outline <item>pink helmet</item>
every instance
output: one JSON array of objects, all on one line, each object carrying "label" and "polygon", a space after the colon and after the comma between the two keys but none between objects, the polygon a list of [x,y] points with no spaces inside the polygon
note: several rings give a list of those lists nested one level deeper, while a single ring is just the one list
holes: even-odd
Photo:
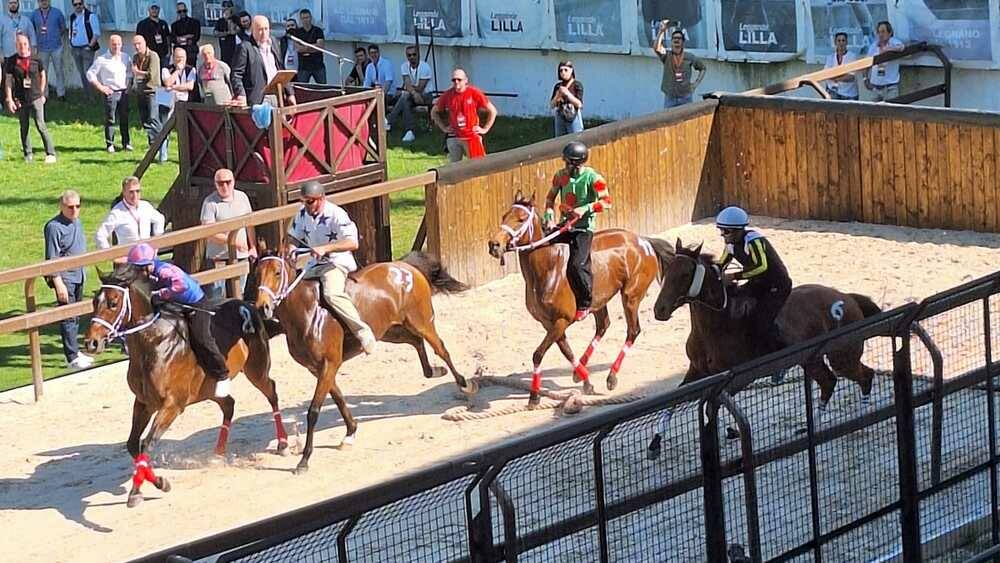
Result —
[{"label": "pink helmet", "polygon": [[132,265],[142,266],[152,264],[154,259],[156,256],[156,249],[151,245],[147,243],[139,243],[131,248],[127,256],[128,263]]}]

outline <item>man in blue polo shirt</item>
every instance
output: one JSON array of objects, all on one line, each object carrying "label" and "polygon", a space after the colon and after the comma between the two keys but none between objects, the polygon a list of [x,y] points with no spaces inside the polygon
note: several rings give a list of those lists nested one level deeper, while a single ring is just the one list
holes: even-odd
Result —
[{"label": "man in blue polo shirt", "polygon": [[[86,243],[80,219],[80,195],[74,190],[65,190],[60,197],[60,213],[47,222],[44,227],[45,259],[49,260],[86,253]],[[46,278],[46,282],[55,290],[57,302],[62,305],[78,302],[83,298],[84,272],[82,268],[70,269]],[[79,352],[78,339],[78,319],[74,317],[60,322],[60,330],[63,349],[68,366],[73,369],[84,369],[93,365],[93,358]]]},{"label": "man in blue polo shirt", "polygon": [[64,102],[65,92],[65,81],[63,61],[63,44],[62,37],[67,31],[66,21],[62,12],[57,8],[51,7],[51,0],[38,0],[38,7],[31,15],[31,20],[35,31],[37,42],[37,56],[45,69],[49,85],[53,87],[59,100]]}]

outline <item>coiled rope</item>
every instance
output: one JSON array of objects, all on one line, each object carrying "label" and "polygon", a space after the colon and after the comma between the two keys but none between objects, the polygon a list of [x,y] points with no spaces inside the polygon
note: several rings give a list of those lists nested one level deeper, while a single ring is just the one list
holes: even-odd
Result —
[{"label": "coiled rope", "polygon": [[[482,411],[470,411],[467,406],[454,407],[443,412],[442,419],[452,421],[465,421],[478,420],[514,414],[531,410],[554,409],[561,408],[565,414],[577,414],[585,406],[594,406],[623,404],[642,399],[644,395],[633,393],[611,396],[585,396],[579,390],[555,391],[542,388],[539,393],[543,398],[537,407],[529,409],[526,403]],[[530,382],[515,378],[494,376],[479,376],[469,379],[481,388],[490,386],[511,388],[528,393],[531,391]]]}]

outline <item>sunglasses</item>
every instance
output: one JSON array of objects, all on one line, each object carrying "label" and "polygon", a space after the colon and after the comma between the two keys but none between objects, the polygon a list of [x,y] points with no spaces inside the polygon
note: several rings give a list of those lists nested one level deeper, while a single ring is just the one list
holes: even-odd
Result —
[{"label": "sunglasses", "polygon": [[176,13],[181,14],[186,14],[188,11],[186,9],[180,10],[180,9],[176,11],[178,12]]},{"label": "sunglasses", "polygon": [[452,77],[451,82],[456,83],[464,82],[466,80],[464,79],[457,78],[453,78]]},{"label": "sunglasses", "polygon": [[65,207],[69,209],[77,209],[81,207],[81,205],[79,204],[72,205],[64,204]]},{"label": "sunglasses", "polygon": [[72,6],[77,7],[82,7],[83,5],[83,3],[73,3]]}]

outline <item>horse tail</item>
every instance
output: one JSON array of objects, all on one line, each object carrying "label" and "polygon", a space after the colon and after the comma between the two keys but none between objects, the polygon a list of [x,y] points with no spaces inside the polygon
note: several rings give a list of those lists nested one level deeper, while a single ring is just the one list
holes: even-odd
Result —
[{"label": "horse tail", "polygon": [[468,290],[469,286],[455,279],[449,274],[436,256],[425,252],[413,251],[404,256],[401,260],[420,271],[429,282],[434,293],[456,293]]},{"label": "horse tail", "polygon": [[880,314],[882,310],[872,299],[865,295],[854,293],[850,293],[849,295],[858,305],[862,311],[865,318],[871,317]]},{"label": "horse tail", "polygon": [[640,241],[644,241],[650,245],[658,260],[659,264],[657,277],[658,281],[662,280],[665,271],[668,263],[675,256],[675,249],[674,245],[662,239],[650,237],[641,237]]}]

